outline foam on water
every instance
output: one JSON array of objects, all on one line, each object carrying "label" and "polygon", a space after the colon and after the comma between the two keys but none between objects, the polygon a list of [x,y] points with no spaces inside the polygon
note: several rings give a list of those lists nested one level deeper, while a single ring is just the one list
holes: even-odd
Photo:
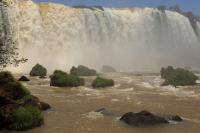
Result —
[{"label": "foam on water", "polygon": [[98,119],[104,117],[104,115],[100,112],[99,112],[92,111],[88,113],[83,115],[85,117],[91,119]]}]

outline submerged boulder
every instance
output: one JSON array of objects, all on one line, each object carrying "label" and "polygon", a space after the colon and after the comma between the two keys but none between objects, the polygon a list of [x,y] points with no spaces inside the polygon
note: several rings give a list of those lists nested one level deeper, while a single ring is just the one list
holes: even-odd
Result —
[{"label": "submerged boulder", "polygon": [[50,76],[50,86],[66,87],[75,87],[79,86],[84,85],[84,79],[79,77],[76,75],[68,74],[64,72],[59,70],[55,70],[53,74],[53,75]]},{"label": "submerged boulder", "polygon": [[91,69],[85,66],[81,65],[80,64],[77,68],[73,66],[70,71],[70,74],[74,75],[83,76],[96,76],[97,74],[97,72],[93,69]]},{"label": "submerged boulder", "polygon": [[45,77],[47,74],[47,69],[41,65],[40,64],[36,64],[32,69],[30,73],[30,76],[36,76]]},{"label": "submerged boulder", "polygon": [[102,88],[112,86],[114,86],[114,81],[111,79],[109,79],[98,77],[92,82],[92,87],[95,88]]},{"label": "submerged boulder", "polygon": [[113,72],[118,72],[111,66],[105,65],[103,66],[102,67],[102,72],[106,73]]},{"label": "submerged boulder", "polygon": [[31,95],[30,93],[25,86],[24,86],[14,78],[10,72],[0,72],[0,85],[1,83],[0,90],[0,128],[10,129],[13,130],[24,130],[33,128],[41,125],[43,120],[43,117],[41,111],[42,111],[47,109],[51,107],[46,103],[42,102],[36,97]]},{"label": "submerged boulder", "polygon": [[31,80],[26,77],[26,76],[22,76],[17,80],[20,81],[29,81]]},{"label": "submerged boulder", "polygon": [[159,116],[158,116],[147,111],[142,111],[138,113],[136,113],[130,112],[123,115],[120,119],[120,121],[122,121],[129,125],[134,126],[150,126],[155,125],[166,124],[170,122],[171,121],[181,122],[183,120],[178,116],[172,116],[167,118]]}]

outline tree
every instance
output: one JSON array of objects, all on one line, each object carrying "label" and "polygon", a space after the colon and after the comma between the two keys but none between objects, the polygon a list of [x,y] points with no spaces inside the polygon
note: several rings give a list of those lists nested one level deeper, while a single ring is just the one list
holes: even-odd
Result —
[{"label": "tree", "polygon": [[27,59],[23,58],[19,59],[18,49],[16,45],[16,41],[14,40],[13,39],[13,34],[10,24],[7,12],[7,6],[8,6],[4,1],[0,1],[0,34],[0,69],[2,69],[10,65],[12,65],[16,66],[20,63],[23,63],[27,61]]}]

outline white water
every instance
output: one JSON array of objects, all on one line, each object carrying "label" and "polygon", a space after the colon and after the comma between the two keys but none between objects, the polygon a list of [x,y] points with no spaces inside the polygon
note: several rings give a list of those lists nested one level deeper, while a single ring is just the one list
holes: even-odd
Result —
[{"label": "white water", "polygon": [[198,23],[198,27],[199,35],[196,35],[188,19],[180,14],[175,12],[167,11],[164,14],[156,9],[148,8],[141,9],[137,8],[127,9],[118,9],[104,8],[104,11],[97,9],[93,10],[84,8],[74,8],[56,4],[38,4],[34,3],[30,0],[23,0],[15,2],[10,8],[12,9],[11,15],[15,25],[15,36],[18,41],[21,55],[29,59],[28,63],[17,68],[18,72],[29,71],[34,64],[39,63],[46,67],[52,72],[55,68],[60,69],[67,70],[73,65],[83,64],[97,69],[106,64],[114,66],[119,70],[123,71],[140,70],[147,71],[158,70],[162,66],[170,65],[200,67],[200,63],[196,60],[200,60],[200,44],[198,40],[200,40],[200,23]]}]

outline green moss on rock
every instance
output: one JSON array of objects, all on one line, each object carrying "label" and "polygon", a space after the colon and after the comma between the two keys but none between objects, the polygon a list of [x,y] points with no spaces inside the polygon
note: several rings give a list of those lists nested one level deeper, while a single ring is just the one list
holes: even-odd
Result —
[{"label": "green moss on rock", "polygon": [[31,95],[27,88],[14,78],[10,72],[0,72],[0,85],[1,83],[0,90],[0,128],[2,128],[14,130],[24,130],[36,127],[36,126],[40,126],[43,122],[43,117],[41,113],[41,111],[51,108],[50,107],[49,105],[45,103],[40,101],[37,97]]},{"label": "green moss on rock", "polygon": [[92,87],[95,88],[102,88],[112,86],[114,85],[114,81],[111,79],[107,79],[99,77],[97,77],[92,83]]},{"label": "green moss on rock", "polygon": [[32,69],[30,73],[30,76],[36,76],[45,77],[47,74],[47,69],[41,65],[40,64],[36,64]]},{"label": "green moss on rock", "polygon": [[58,70],[54,71],[53,75],[50,76],[51,82],[50,80],[50,84],[51,86],[66,87],[75,87],[79,86],[84,85],[84,79],[81,78],[76,75],[68,74],[62,71]]},{"label": "green moss on rock", "polygon": [[196,84],[196,81],[198,78],[194,73],[188,70],[186,70],[181,68],[177,68],[175,69],[171,66],[166,67],[168,68],[162,68],[160,72],[161,73],[161,77],[165,80],[163,84],[164,85],[172,85],[176,87],[177,86],[193,85]]},{"label": "green moss on rock", "polygon": [[85,66],[81,65],[80,64],[77,68],[73,66],[70,71],[70,74],[74,75],[83,76],[96,76],[97,74],[97,72],[93,69],[91,69]]},{"label": "green moss on rock", "polygon": [[21,107],[16,110],[13,115],[13,121],[12,128],[18,130],[25,130],[29,129],[42,125],[44,120],[43,116],[40,110],[36,107],[31,106],[27,106],[25,107]]}]

